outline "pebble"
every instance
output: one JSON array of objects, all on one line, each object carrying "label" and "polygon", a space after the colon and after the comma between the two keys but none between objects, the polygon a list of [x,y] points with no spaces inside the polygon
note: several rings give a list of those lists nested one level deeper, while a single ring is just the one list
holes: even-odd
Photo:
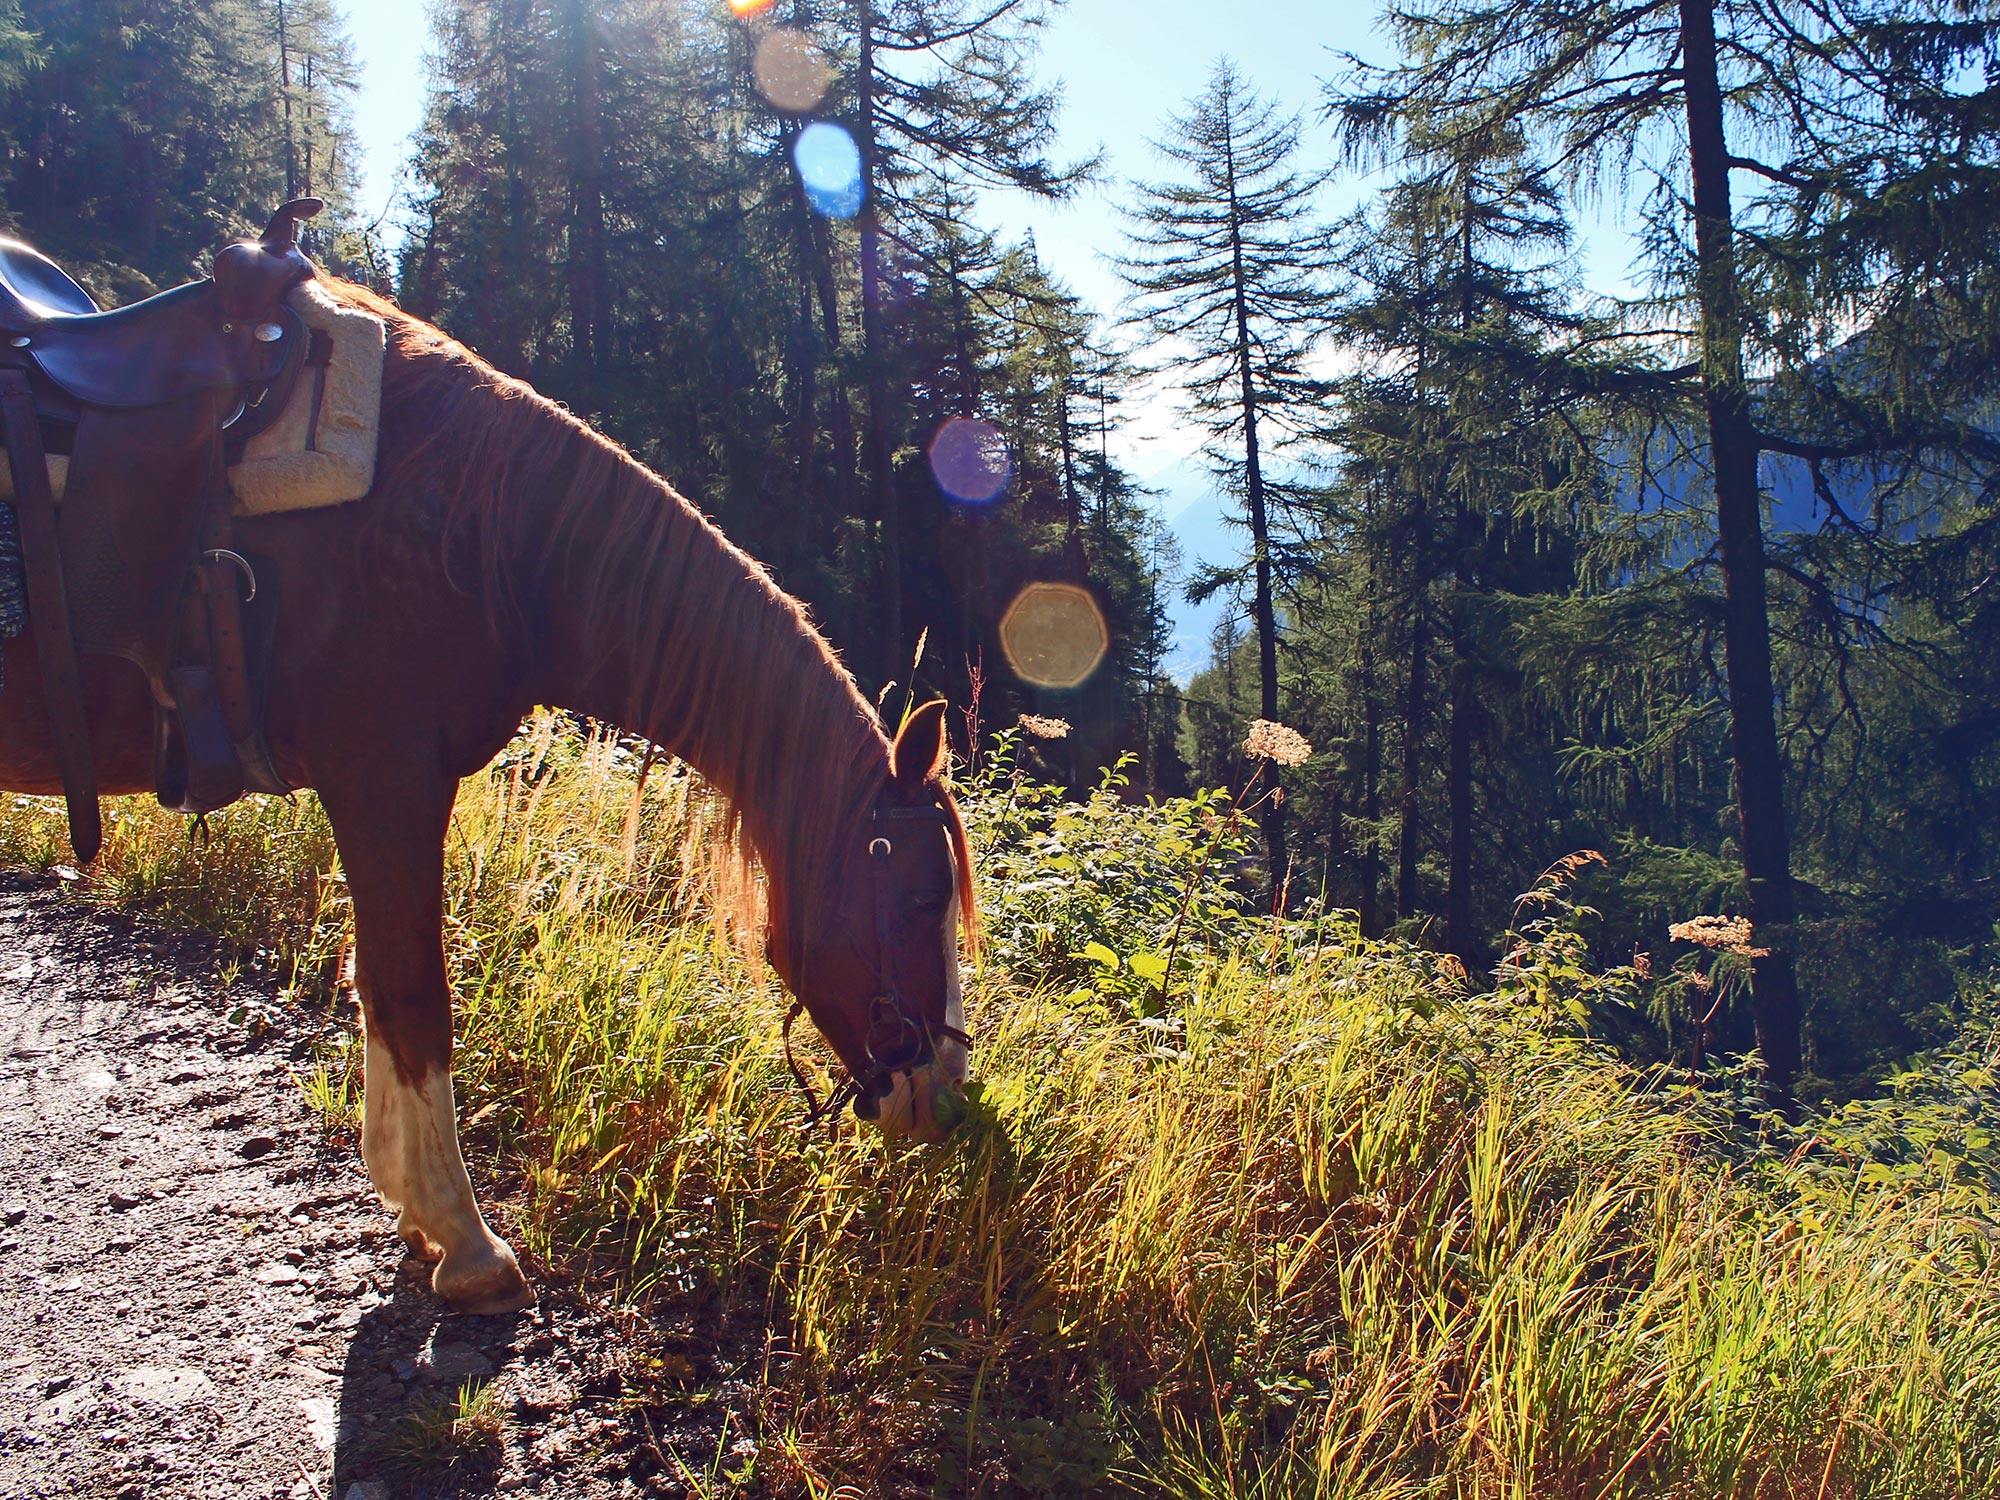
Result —
[{"label": "pebble", "polygon": [[0,1223],[10,1227],[20,1223],[27,1217],[29,1210],[26,1205],[16,1202],[11,1202],[0,1206]]},{"label": "pebble", "polygon": [[142,1196],[119,1188],[108,1195],[108,1201],[111,1208],[118,1211],[125,1211],[138,1206],[144,1201]]},{"label": "pebble", "polygon": [[434,1346],[427,1362],[429,1379],[440,1382],[453,1382],[493,1374],[494,1366],[488,1358],[470,1345],[460,1342],[450,1342]]},{"label": "pebble", "polygon": [[275,1150],[279,1142],[272,1136],[260,1134],[248,1137],[238,1146],[238,1154],[248,1160],[256,1160]]}]

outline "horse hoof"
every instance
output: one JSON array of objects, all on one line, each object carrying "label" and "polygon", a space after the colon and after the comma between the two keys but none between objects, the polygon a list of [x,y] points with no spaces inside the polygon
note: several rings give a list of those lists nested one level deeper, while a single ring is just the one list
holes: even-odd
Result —
[{"label": "horse hoof", "polygon": [[502,1245],[499,1255],[478,1265],[461,1268],[449,1257],[439,1263],[433,1277],[433,1290],[458,1313],[476,1315],[499,1315],[518,1311],[534,1303],[536,1294],[520,1270],[512,1252]]}]

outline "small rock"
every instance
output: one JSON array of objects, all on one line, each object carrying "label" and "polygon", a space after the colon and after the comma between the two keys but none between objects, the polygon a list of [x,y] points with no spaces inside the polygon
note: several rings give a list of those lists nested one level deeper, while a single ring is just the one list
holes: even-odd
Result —
[{"label": "small rock", "polygon": [[254,1135],[245,1139],[238,1147],[238,1154],[247,1160],[256,1160],[268,1154],[277,1148],[278,1142],[274,1137],[267,1135]]},{"label": "small rock", "polygon": [[256,1273],[256,1279],[266,1285],[281,1286],[296,1283],[299,1279],[299,1274],[295,1267],[276,1261],[259,1269]]},{"label": "small rock", "polygon": [[471,1345],[459,1342],[453,1342],[433,1346],[428,1363],[429,1379],[440,1382],[454,1382],[493,1374],[494,1366],[490,1360]]},{"label": "small rock", "polygon": [[389,1370],[397,1379],[407,1384],[416,1380],[419,1372],[417,1364],[407,1357],[396,1357],[389,1362]]},{"label": "small rock", "polygon": [[511,1472],[498,1479],[495,1488],[500,1491],[507,1492],[519,1490],[525,1487],[527,1483],[527,1477],[517,1472]]},{"label": "small rock", "polygon": [[107,1139],[117,1139],[125,1134],[124,1127],[113,1124],[106,1124],[98,1127],[97,1133],[100,1138]]},{"label": "small rock", "polygon": [[27,1216],[29,1211],[26,1205],[14,1202],[0,1206],[0,1223],[10,1227],[23,1221]]},{"label": "small rock", "polygon": [[43,1392],[45,1396],[55,1396],[70,1388],[74,1383],[75,1379],[74,1375],[61,1375],[46,1380],[43,1384]]},{"label": "small rock", "polygon": [[118,1188],[109,1194],[108,1201],[111,1208],[118,1211],[125,1211],[138,1206],[144,1201],[140,1195]]},{"label": "small rock", "polygon": [[135,1367],[114,1378],[115,1389],[129,1400],[164,1407],[177,1407],[212,1399],[216,1393],[216,1386],[204,1372],[191,1367]]},{"label": "small rock", "polygon": [[136,1248],[138,1241],[128,1237],[113,1238],[107,1242],[107,1250],[116,1253],[128,1252]]}]

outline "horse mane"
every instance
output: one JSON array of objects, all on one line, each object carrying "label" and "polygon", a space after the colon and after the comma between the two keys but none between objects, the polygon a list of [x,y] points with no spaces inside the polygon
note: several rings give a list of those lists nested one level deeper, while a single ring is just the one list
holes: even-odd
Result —
[{"label": "horse mane", "polygon": [[[585,600],[580,637],[599,648],[595,689],[610,706],[601,711],[628,730],[660,736],[660,746],[701,771],[719,796],[727,852],[717,892],[741,919],[751,914],[756,867],[781,866],[794,893],[786,938],[793,951],[840,889],[841,866],[890,777],[890,745],[872,708],[802,606],[680,494],[609,438],[430,325],[361,285],[327,278],[332,294],[383,319],[388,334],[376,492],[400,494],[441,525],[446,572],[482,597],[497,635],[532,647],[548,596]],[[964,932],[973,939],[976,920],[967,834],[952,798],[945,796]]]}]

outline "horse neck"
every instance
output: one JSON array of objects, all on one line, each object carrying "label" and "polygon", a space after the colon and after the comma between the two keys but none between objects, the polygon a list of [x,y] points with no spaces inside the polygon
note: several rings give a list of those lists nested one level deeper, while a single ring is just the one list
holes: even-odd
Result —
[{"label": "horse neck", "polygon": [[681,497],[621,453],[598,485],[569,486],[542,537],[543,616],[550,624],[550,695],[558,702],[641,733],[699,770],[733,807],[774,882],[786,883],[801,862],[812,862],[832,827],[865,802],[887,774],[887,744],[865,699],[794,600]]}]

